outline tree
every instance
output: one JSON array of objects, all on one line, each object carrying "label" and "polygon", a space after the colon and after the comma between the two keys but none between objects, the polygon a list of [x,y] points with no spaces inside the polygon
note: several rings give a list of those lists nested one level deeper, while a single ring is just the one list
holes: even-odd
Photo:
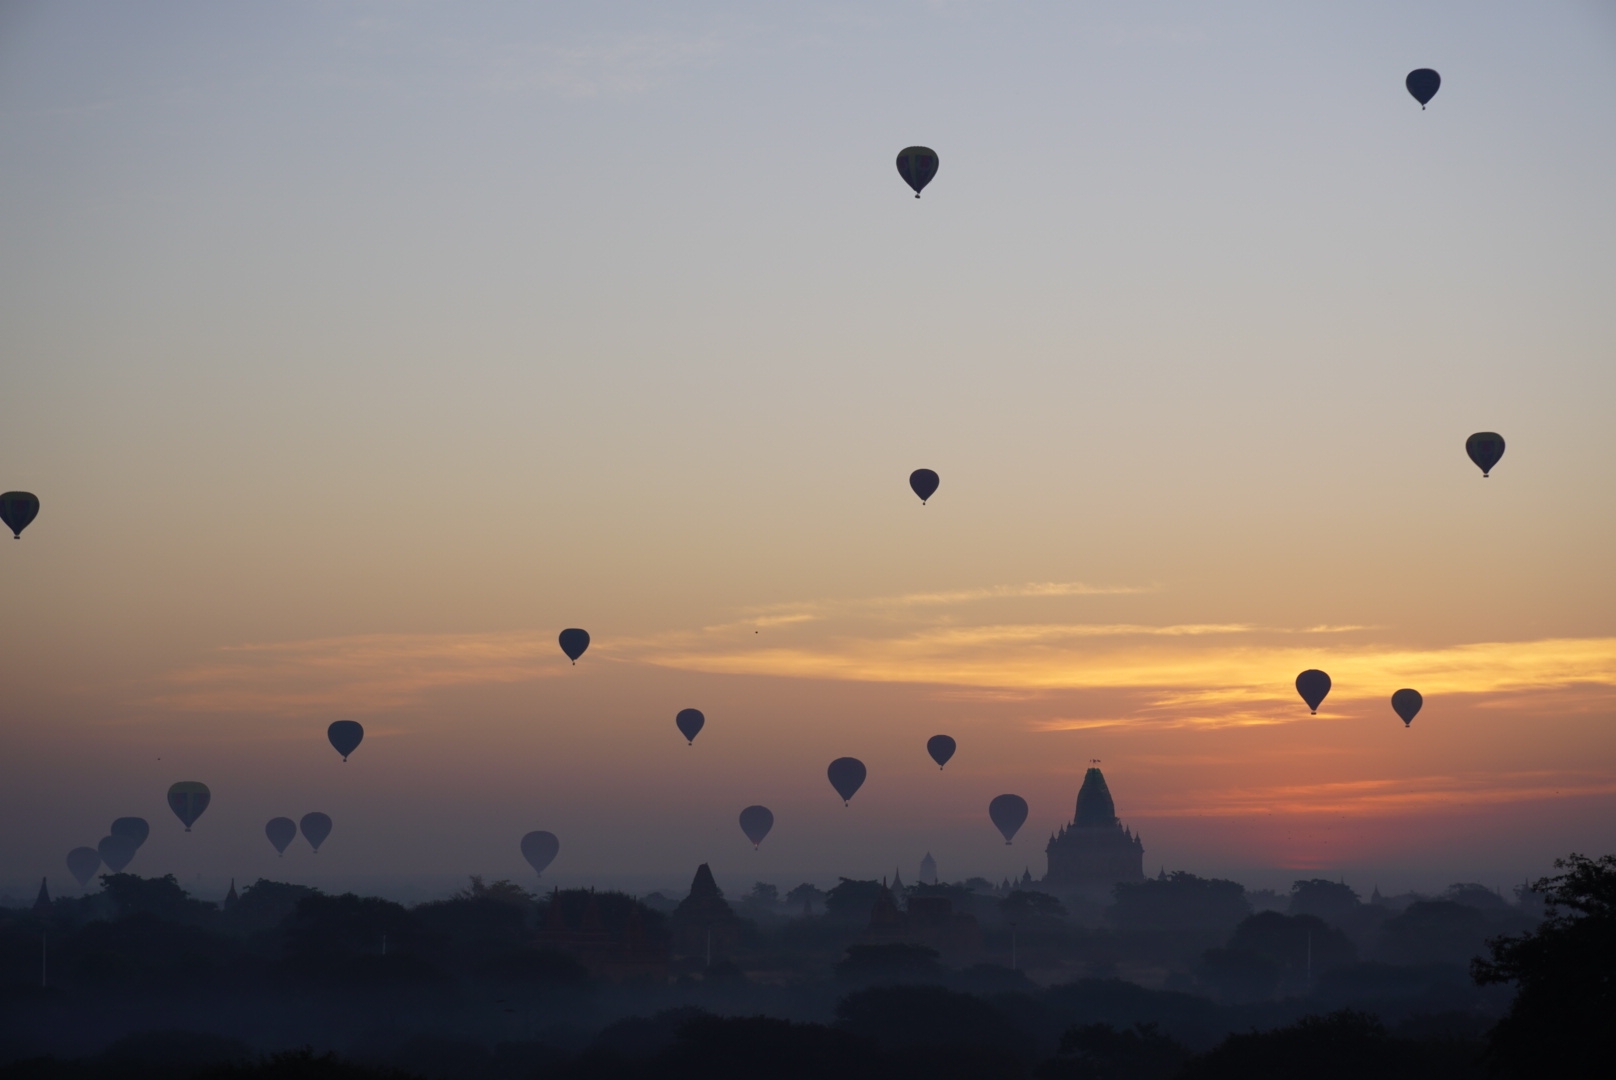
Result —
[{"label": "tree", "polygon": [[813,905],[817,902],[822,902],[827,894],[810,883],[803,883],[789,891],[785,897],[786,901],[794,907],[801,906],[803,915],[807,916],[813,914]]},{"label": "tree", "polygon": [[1176,1075],[1190,1056],[1189,1050],[1175,1039],[1159,1030],[1153,1022],[1119,1030],[1108,1024],[1091,1024],[1071,1027],[1061,1037],[1057,1056],[1043,1063],[1036,1073],[1039,1080],[1165,1080]]},{"label": "tree", "polygon": [[156,878],[145,878],[125,872],[101,876],[104,893],[111,898],[120,917],[147,914],[169,922],[203,925],[213,922],[219,912],[214,904],[192,898],[179,884],[172,873]]},{"label": "tree", "polygon": [[1488,941],[1491,957],[1472,962],[1472,975],[1479,984],[1514,983],[1518,990],[1509,1012],[1490,1032],[1488,1052],[1494,1064],[1508,1075],[1591,1076],[1608,1074],[1616,1060],[1616,854],[1595,860],[1574,853],[1554,864],[1562,873],[1535,883],[1533,889],[1544,896],[1546,919],[1535,931]]},{"label": "tree", "polygon": [[825,896],[824,904],[827,917],[840,922],[863,923],[868,921],[872,909],[883,887],[879,881],[842,878]]},{"label": "tree", "polygon": [[1066,909],[1055,896],[1041,892],[1018,889],[999,902],[999,909],[1006,922],[1012,925],[1027,928],[1045,928],[1061,925],[1067,917]]},{"label": "tree", "polygon": [[1311,915],[1338,925],[1350,919],[1360,906],[1360,900],[1356,892],[1341,882],[1332,882],[1325,879],[1309,879],[1294,881],[1289,904],[1289,915]]},{"label": "tree", "polygon": [[1488,929],[1487,916],[1474,906],[1449,900],[1416,901],[1401,913],[1387,920],[1381,927],[1381,947],[1384,958],[1394,963],[1409,964],[1443,963],[1465,965],[1483,950]]},{"label": "tree", "polygon": [[1212,932],[1220,938],[1251,912],[1242,887],[1238,882],[1221,879],[1205,879],[1184,871],[1176,871],[1162,878],[1116,884],[1114,891],[1116,902],[1109,914],[1115,925],[1124,930],[1195,930]]}]

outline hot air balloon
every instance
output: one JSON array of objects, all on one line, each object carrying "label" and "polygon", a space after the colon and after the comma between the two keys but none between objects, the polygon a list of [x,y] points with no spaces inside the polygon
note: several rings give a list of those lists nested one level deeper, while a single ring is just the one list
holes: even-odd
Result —
[{"label": "hot air balloon", "polygon": [[553,833],[541,830],[528,833],[522,838],[520,846],[522,855],[533,868],[536,874],[542,875],[545,868],[552,862],[559,852],[559,840]]},{"label": "hot air balloon", "polygon": [[168,791],[168,803],[173,812],[183,823],[187,832],[191,831],[191,827],[207,808],[211,797],[209,790],[206,785],[199,782],[190,781],[174,783]]},{"label": "hot air balloon", "polygon": [[939,766],[940,771],[956,752],[956,743],[954,739],[946,735],[935,735],[928,740],[926,747],[929,754]]},{"label": "hot air balloon", "polygon": [[742,810],[739,816],[739,821],[742,831],[753,844],[755,851],[772,828],[775,818],[769,809],[760,805],[752,805]]},{"label": "hot air balloon", "polygon": [[101,865],[101,857],[97,849],[86,847],[77,847],[68,853],[66,861],[71,874],[78,882],[81,888],[86,888],[89,881]]},{"label": "hot air balloon", "polygon": [[1491,467],[1495,467],[1505,452],[1505,440],[1501,435],[1491,432],[1478,432],[1470,436],[1466,442],[1466,451],[1471,460],[1483,471],[1484,479],[1489,476]]},{"label": "hot air balloon", "polygon": [[675,722],[680,733],[686,737],[689,745],[693,745],[693,740],[703,728],[705,723],[705,718],[702,712],[693,708],[687,708],[679,712],[676,716]]},{"label": "hot air balloon", "polygon": [[1022,797],[1012,794],[1003,794],[994,798],[989,804],[989,817],[1005,838],[1007,846],[1011,844],[1013,837],[1025,821],[1029,812],[1028,804]]},{"label": "hot air balloon", "polygon": [[940,479],[937,473],[929,469],[918,469],[911,473],[909,480],[911,488],[922,501],[924,505],[939,487]]},{"label": "hot air balloon", "polygon": [[297,825],[292,819],[285,817],[276,817],[267,822],[264,833],[280,855],[284,855],[285,851],[297,834]]},{"label": "hot air balloon", "polygon": [[559,636],[559,641],[562,651],[575,663],[588,647],[590,642],[590,636],[585,630],[574,628],[570,628],[562,631]]},{"label": "hot air balloon", "polygon": [[350,720],[338,720],[328,726],[328,738],[333,747],[342,755],[343,762],[359,746],[364,736],[364,729],[360,723]]},{"label": "hot air balloon", "polygon": [[1392,695],[1391,702],[1393,709],[1408,727],[1424,705],[1421,693],[1413,689],[1404,688],[1397,691]]},{"label": "hot air balloon", "polygon": [[300,830],[305,838],[310,843],[316,855],[321,844],[329,837],[332,830],[332,820],[328,815],[318,812],[311,812],[302,817],[299,824]]},{"label": "hot air balloon", "polygon": [[828,767],[827,774],[832,786],[843,799],[845,806],[866,780],[867,772],[865,765],[856,758],[844,757],[833,760]]},{"label": "hot air balloon", "polygon": [[137,852],[139,845],[127,836],[110,835],[103,838],[97,846],[98,855],[113,873],[121,873]]},{"label": "hot air balloon", "polygon": [[1439,73],[1432,69],[1423,68],[1413,70],[1406,76],[1405,83],[1409,93],[1422,105],[1422,111],[1439,90],[1441,79]]},{"label": "hot air balloon", "polygon": [[39,499],[29,492],[13,491],[0,494],[0,521],[13,530],[14,538],[20,539],[20,532],[35,519],[39,510]]},{"label": "hot air balloon", "polygon": [[911,145],[898,153],[896,164],[901,177],[916,193],[915,197],[920,199],[920,192],[936,175],[940,162],[936,152],[926,147]]},{"label": "hot air balloon", "polygon": [[1324,671],[1309,669],[1299,674],[1295,681],[1297,691],[1309,707],[1312,714],[1316,714],[1317,709],[1329,692],[1332,684],[1330,678]]},{"label": "hot air balloon", "polygon": [[122,817],[113,821],[109,829],[110,835],[127,837],[133,841],[137,847],[141,846],[149,836],[150,828],[145,819],[138,817]]}]

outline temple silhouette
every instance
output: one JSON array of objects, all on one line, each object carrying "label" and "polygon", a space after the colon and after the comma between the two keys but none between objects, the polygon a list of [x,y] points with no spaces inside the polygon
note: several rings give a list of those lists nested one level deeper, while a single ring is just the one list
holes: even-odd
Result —
[{"label": "temple silhouette", "polygon": [[1080,897],[1103,902],[1109,899],[1113,886],[1119,882],[1143,881],[1143,847],[1141,839],[1123,826],[1117,818],[1113,799],[1099,767],[1089,767],[1077,797],[1074,820],[1051,837],[1046,848],[1048,870],[1042,883],[1047,890],[1058,895]]}]

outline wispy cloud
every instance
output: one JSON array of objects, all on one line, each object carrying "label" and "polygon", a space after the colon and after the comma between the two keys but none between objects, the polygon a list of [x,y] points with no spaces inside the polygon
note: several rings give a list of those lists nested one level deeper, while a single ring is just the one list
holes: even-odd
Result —
[{"label": "wispy cloud", "polygon": [[1167,816],[1237,817],[1261,814],[1374,816],[1555,799],[1616,795],[1616,778],[1594,773],[1533,771],[1513,773],[1474,773],[1352,780],[1291,785],[1241,786],[1158,797],[1153,805],[1135,810],[1140,817]]}]

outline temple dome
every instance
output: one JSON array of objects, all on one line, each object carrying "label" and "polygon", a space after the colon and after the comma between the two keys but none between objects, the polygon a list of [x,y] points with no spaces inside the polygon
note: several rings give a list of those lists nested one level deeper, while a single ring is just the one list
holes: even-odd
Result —
[{"label": "temple dome", "polygon": [[1117,825],[1114,802],[1100,768],[1089,767],[1077,798],[1074,825],[1080,827],[1101,827]]}]

